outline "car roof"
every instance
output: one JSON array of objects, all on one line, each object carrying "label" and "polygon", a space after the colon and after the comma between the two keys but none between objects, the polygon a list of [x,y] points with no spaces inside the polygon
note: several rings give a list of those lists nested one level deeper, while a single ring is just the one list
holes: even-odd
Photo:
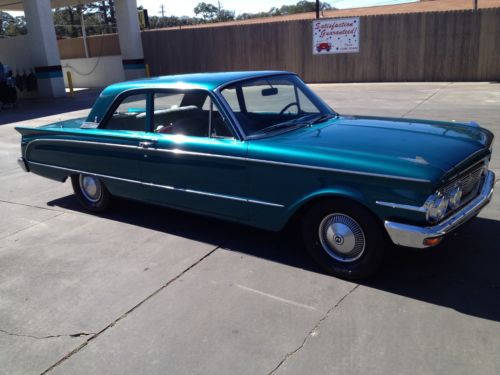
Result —
[{"label": "car roof", "polygon": [[155,77],[151,78],[127,81],[111,85],[104,90],[103,94],[113,96],[127,90],[141,88],[145,89],[152,88],[161,88],[166,89],[170,88],[177,89],[200,89],[212,91],[218,87],[232,82],[242,80],[282,74],[295,74],[287,71],[270,71],[246,71],[224,72],[202,73],[185,74]]}]

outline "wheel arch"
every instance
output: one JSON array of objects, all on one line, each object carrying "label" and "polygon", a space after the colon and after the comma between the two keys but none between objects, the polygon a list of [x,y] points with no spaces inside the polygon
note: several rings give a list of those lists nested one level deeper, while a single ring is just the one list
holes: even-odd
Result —
[{"label": "wheel arch", "polygon": [[304,215],[310,207],[311,207],[325,201],[330,201],[338,199],[351,202],[362,207],[372,213],[373,216],[380,220],[381,220],[371,208],[365,196],[360,192],[356,190],[348,188],[337,188],[330,188],[314,192],[300,199],[290,206],[289,210],[290,214],[284,226],[288,226],[290,223],[299,221]]}]

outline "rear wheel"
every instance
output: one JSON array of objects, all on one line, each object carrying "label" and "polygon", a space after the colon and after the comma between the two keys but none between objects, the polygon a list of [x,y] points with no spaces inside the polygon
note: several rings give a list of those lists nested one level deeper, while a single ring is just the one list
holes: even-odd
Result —
[{"label": "rear wheel", "polygon": [[341,199],[324,202],[312,206],[307,212],[303,221],[303,236],[307,250],[318,264],[332,275],[346,279],[354,280],[366,278],[374,273],[382,263],[386,245],[386,240],[380,222],[369,210],[354,202]]},{"label": "rear wheel", "polygon": [[78,200],[85,209],[95,212],[101,212],[107,209],[109,205],[111,196],[110,194],[101,180],[94,176],[84,174],[72,175],[71,179],[74,192]]}]

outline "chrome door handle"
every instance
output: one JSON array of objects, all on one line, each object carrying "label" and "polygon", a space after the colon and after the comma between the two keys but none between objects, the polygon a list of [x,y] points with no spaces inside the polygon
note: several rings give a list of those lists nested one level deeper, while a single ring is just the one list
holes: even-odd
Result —
[{"label": "chrome door handle", "polygon": [[139,143],[139,148],[149,148],[155,145],[155,142],[153,141],[142,141],[140,142]]}]

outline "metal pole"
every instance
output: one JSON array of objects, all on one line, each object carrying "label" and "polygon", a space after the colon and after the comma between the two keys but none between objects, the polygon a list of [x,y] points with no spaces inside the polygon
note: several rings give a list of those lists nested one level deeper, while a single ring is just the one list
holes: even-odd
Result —
[{"label": "metal pole", "polygon": [[319,19],[320,17],[320,1],[318,0],[316,0],[316,19]]},{"label": "metal pole", "polygon": [[83,12],[80,15],[81,24],[83,40],[84,44],[85,54],[86,58],[89,58],[89,54],[87,42],[87,38],[85,26]]},{"label": "metal pole", "polygon": [[473,0],[474,6],[474,10],[477,10],[478,8],[478,0]]},{"label": "metal pole", "polygon": [[74,94],[74,90],[72,78],[71,72],[68,69],[67,73],[67,77],[68,85],[70,92],[70,96],[73,96]]}]

